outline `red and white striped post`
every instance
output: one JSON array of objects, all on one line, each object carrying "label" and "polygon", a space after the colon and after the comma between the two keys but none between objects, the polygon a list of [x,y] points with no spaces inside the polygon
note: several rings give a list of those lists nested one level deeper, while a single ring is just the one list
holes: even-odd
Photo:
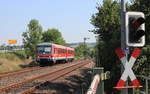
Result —
[{"label": "red and white striped post", "polygon": [[[116,51],[117,54],[121,61],[121,62],[123,65],[125,69],[116,87],[113,87],[119,90],[123,89],[124,87],[125,89],[124,85],[126,81],[128,76],[129,76],[132,82],[134,88],[138,88],[141,87],[138,81],[131,68],[132,68],[136,60],[136,59],[140,53],[140,49],[136,48],[135,49],[131,56],[130,60],[128,60],[130,61],[126,63],[126,57],[123,52],[121,48],[118,48]],[[128,86],[125,88],[130,88],[130,86]]]},{"label": "red and white striped post", "polygon": [[98,75],[95,75],[91,84],[91,85],[86,94],[96,94],[97,89],[98,85],[100,82],[100,75],[96,74]]}]

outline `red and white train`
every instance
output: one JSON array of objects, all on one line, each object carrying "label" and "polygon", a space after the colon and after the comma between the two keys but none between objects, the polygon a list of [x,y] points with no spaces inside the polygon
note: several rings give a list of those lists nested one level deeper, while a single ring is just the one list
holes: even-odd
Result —
[{"label": "red and white train", "polygon": [[37,45],[36,50],[36,61],[42,65],[46,64],[47,62],[50,63],[55,63],[57,61],[67,61],[65,62],[69,61],[73,61],[75,56],[75,52],[74,48],[72,48],[56,44],[52,43],[41,43]]}]

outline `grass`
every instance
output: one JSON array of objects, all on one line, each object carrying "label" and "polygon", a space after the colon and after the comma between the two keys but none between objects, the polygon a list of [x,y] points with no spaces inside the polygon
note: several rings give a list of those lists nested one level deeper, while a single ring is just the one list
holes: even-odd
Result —
[{"label": "grass", "polygon": [[4,72],[16,70],[21,69],[20,65],[23,65],[24,63],[25,56],[24,52],[17,51],[17,52],[2,53],[0,53],[0,72]]},{"label": "grass", "polygon": [[17,62],[11,62],[4,59],[2,60],[4,60],[3,64],[0,65],[0,72],[6,72],[16,70],[21,69],[21,68],[18,63],[17,65]]}]

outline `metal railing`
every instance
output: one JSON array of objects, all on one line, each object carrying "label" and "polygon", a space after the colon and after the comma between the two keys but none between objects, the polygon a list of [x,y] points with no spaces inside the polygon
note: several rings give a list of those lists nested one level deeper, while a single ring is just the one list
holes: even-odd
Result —
[{"label": "metal railing", "polygon": [[96,74],[94,77],[90,87],[87,92],[86,94],[96,94],[97,88],[100,82],[100,78],[99,74]]},{"label": "metal railing", "polygon": [[[149,85],[150,81],[150,77],[148,77],[141,75],[135,75],[139,78],[141,79],[138,79],[143,81],[140,82],[143,87],[141,91],[140,89],[140,93],[145,94],[150,94],[150,83]],[[135,90],[133,90],[133,94],[135,94]]]},{"label": "metal railing", "polygon": [[110,72],[108,71],[104,73],[104,69],[101,67],[95,67],[97,68],[93,68],[93,80],[86,94],[104,94],[104,80],[111,78],[110,77]]}]

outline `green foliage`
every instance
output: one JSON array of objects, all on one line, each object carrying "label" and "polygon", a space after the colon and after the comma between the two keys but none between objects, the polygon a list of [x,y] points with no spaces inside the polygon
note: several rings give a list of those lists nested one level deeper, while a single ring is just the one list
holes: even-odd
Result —
[{"label": "green foliage", "polygon": [[90,56],[91,58],[95,58],[96,56],[96,49],[94,48],[90,50]]},{"label": "green foliage", "polygon": [[34,56],[35,48],[36,50],[36,45],[41,42],[42,34],[42,28],[38,21],[38,20],[33,19],[29,22],[28,26],[28,30],[25,32],[23,32],[22,37],[23,35],[23,40],[24,46],[26,49],[25,50],[27,55],[30,56]]},{"label": "green foliage", "polygon": [[83,58],[84,56],[84,52],[83,52],[85,47],[84,44],[81,44],[75,48],[75,56],[78,57]]},{"label": "green foliage", "polygon": [[138,88],[136,91],[135,89],[135,94],[141,94],[140,90]]},{"label": "green foliage", "polygon": [[60,32],[56,29],[48,29],[48,30],[42,33],[42,41],[44,42],[57,43],[55,44],[65,45],[65,41],[62,36]]},{"label": "green foliage", "polygon": [[25,51],[14,51],[13,54],[14,54],[20,58],[21,59],[26,59],[26,55]]},{"label": "green foliage", "polygon": [[96,13],[96,14],[92,16],[91,23],[91,24],[95,26],[95,30],[93,30],[91,31],[97,34],[101,34],[100,35],[101,40],[108,41],[112,38],[115,38],[112,36],[114,32],[116,32],[120,30],[120,21],[121,23],[120,16],[120,11],[119,7],[120,9],[119,3],[115,2],[117,1],[108,0],[104,0],[103,4],[104,5],[100,6],[101,5],[97,6],[98,13]]},{"label": "green foliage", "polygon": [[[118,71],[121,66],[120,61],[116,55],[115,51],[116,49],[116,48],[120,47],[121,42],[120,41],[121,22],[120,15],[121,15],[120,10],[120,2],[118,2],[115,0],[103,0],[103,4],[97,6],[98,13],[94,14],[91,19],[91,24],[95,26],[95,29],[90,31],[92,32],[99,35],[99,40],[97,46],[98,50],[97,52],[98,56],[97,58],[100,64],[96,64],[97,67],[101,66],[104,67],[105,71],[111,71],[111,79],[104,84],[108,84],[109,82],[109,86],[107,85],[105,85],[107,90],[106,91],[107,94],[111,94],[113,92],[114,94],[118,94],[118,92],[113,89],[112,91],[112,87],[116,85],[120,76],[120,71]],[[133,68],[135,73],[138,74],[148,76],[150,76],[149,70],[150,62],[150,35],[150,22],[150,4],[149,0],[132,0],[132,4],[128,5],[127,3],[127,11],[139,11],[144,12],[146,19],[146,46],[142,48],[142,52],[141,52],[140,56],[137,61]],[[134,52],[132,48],[130,52]]]},{"label": "green foliage", "polygon": [[0,58],[2,58],[12,61],[19,61],[19,58],[12,52],[8,52],[6,53],[2,53],[0,54]]},{"label": "green foliage", "polygon": [[[80,44],[79,46],[75,48],[75,56],[78,58],[90,57],[95,53],[88,47],[86,47],[88,46],[84,44]],[[92,52],[94,53],[91,53]]]},{"label": "green foliage", "polygon": [[[108,84],[110,85],[105,85],[105,90],[107,94],[111,94],[113,92],[116,94],[119,92],[115,91],[114,92],[113,86],[115,86],[116,85],[118,80],[120,76],[120,71],[117,70],[120,70],[120,66],[117,65],[120,65],[115,63],[120,62],[118,58],[115,53],[116,48],[120,47],[120,32],[121,28],[120,27],[121,23],[120,10],[120,3],[116,1],[108,0],[104,0],[103,3],[103,5],[98,5],[97,7],[98,13],[97,13],[93,15],[91,20],[91,24],[95,26],[95,28],[92,32],[99,35],[99,40],[97,46],[98,50],[97,53],[98,55],[96,60],[100,62],[95,62],[97,63],[96,66],[99,67],[104,67],[104,71],[110,71],[112,75],[111,74],[111,79],[105,82],[107,83],[104,84]],[[101,64],[98,64],[99,63]]]}]

